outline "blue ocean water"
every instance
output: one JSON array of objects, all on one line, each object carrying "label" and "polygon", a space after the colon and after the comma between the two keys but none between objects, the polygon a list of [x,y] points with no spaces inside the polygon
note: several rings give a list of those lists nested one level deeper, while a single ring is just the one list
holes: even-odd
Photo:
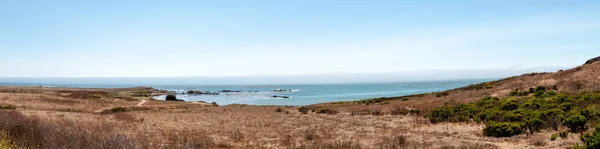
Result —
[{"label": "blue ocean water", "polygon": [[[217,95],[204,95],[182,94],[177,94],[177,98],[187,101],[196,101],[215,102],[220,105],[235,104],[266,105],[306,105],[326,102],[347,101],[383,97],[390,97],[442,91],[479,83],[490,80],[460,80],[458,81],[442,81],[420,82],[388,83],[341,84],[300,85],[250,85],[246,86],[242,85],[230,86],[154,86],[154,88],[162,89],[172,91],[179,93],[183,93],[189,90],[195,90],[216,92],[224,90],[235,90],[244,92],[224,93]],[[292,90],[292,92],[275,92],[275,89]],[[272,96],[288,96],[291,98],[272,98]],[[166,96],[159,96],[154,98],[164,100]]]},{"label": "blue ocean water", "polygon": [[[326,102],[347,101],[383,97],[390,97],[442,91],[479,83],[489,81],[489,79],[478,79],[476,80],[429,81],[388,83],[372,83],[350,84],[324,84],[302,85],[154,85],[144,84],[144,86],[151,86],[158,89],[166,90],[178,93],[176,98],[181,99],[189,102],[196,101],[215,102],[220,105],[237,104],[262,105],[306,105]],[[62,87],[97,88],[134,87],[139,85],[108,84],[92,83],[63,84],[57,83],[33,84],[35,83],[16,83],[0,83],[0,85],[26,85],[35,86],[40,85]],[[241,92],[234,92],[222,93],[219,95],[203,95],[181,94],[189,90],[195,90],[216,92],[226,90],[243,91]],[[275,89],[292,90],[292,92],[275,92]],[[274,96],[288,96],[291,98],[271,98]],[[154,99],[164,100],[165,96],[159,96]]]}]

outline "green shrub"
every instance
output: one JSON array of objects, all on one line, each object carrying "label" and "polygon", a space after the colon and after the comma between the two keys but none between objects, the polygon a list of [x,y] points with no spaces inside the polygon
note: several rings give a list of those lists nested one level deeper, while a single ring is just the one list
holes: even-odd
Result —
[{"label": "green shrub", "polygon": [[16,109],[16,106],[8,104],[3,104],[5,105],[0,105],[0,109]]},{"label": "green shrub", "polygon": [[568,136],[568,131],[563,131],[559,133],[559,136],[564,139],[566,139]]},{"label": "green shrub", "polygon": [[535,89],[536,92],[541,91],[545,92],[546,90],[546,88],[542,86],[537,86]]},{"label": "green shrub", "polygon": [[537,118],[533,118],[529,119],[526,123],[526,125],[530,133],[539,132],[541,130],[543,123],[543,121],[541,119]]},{"label": "green shrub", "polygon": [[585,142],[584,143],[584,145],[580,146],[578,145],[580,144],[576,144],[573,148],[578,149],[596,149],[600,148],[600,126],[596,126],[593,132],[588,132],[581,136],[581,141]]},{"label": "green shrub", "polygon": [[550,139],[551,141],[555,141],[557,139],[558,135],[556,134],[552,134]]},{"label": "green shrub", "polygon": [[449,121],[450,117],[452,114],[452,112],[446,108],[444,107],[440,108],[436,108],[431,112],[430,117],[430,121],[433,123],[437,123],[447,121]]},{"label": "green shrub", "polygon": [[420,114],[421,111],[418,109],[411,109],[410,108],[409,113],[414,114]]},{"label": "green shrub", "polygon": [[577,114],[576,115],[572,115],[565,119],[563,123],[565,123],[563,124],[572,130],[570,131],[576,131],[583,130],[583,127],[584,129],[586,122],[587,124],[587,120],[584,116]]},{"label": "green shrub", "polygon": [[334,115],[338,113],[338,111],[329,109],[319,109],[321,110],[317,110],[316,113],[319,114],[325,114]]},{"label": "green shrub", "polygon": [[138,91],[140,92],[135,92],[134,91],[133,96],[138,97],[150,97],[152,93],[149,91]]},{"label": "green shrub", "polygon": [[408,101],[410,99],[408,97],[404,97],[400,100],[403,101]]},{"label": "green shrub", "polygon": [[520,134],[522,132],[521,125],[517,123],[511,122],[502,122],[498,123],[495,123],[487,124],[483,131],[484,131],[484,135],[488,136],[499,137],[509,137]]},{"label": "green shrub", "polygon": [[449,95],[449,93],[445,92],[440,92],[442,93],[438,93],[437,92],[436,97],[441,98],[439,97],[444,97]]},{"label": "green shrub", "polygon": [[518,96],[520,93],[518,89],[516,89],[512,90],[509,94],[509,96]]},{"label": "green shrub", "polygon": [[[600,119],[600,99],[596,100],[596,97],[600,97],[600,93],[584,92],[573,94],[544,94],[538,97],[533,96],[523,97],[511,97],[500,99],[493,97],[485,97],[476,102],[464,104],[451,105],[447,105],[443,107],[435,108],[431,112],[425,115],[434,123],[445,122],[468,122],[472,121],[485,123],[489,126],[484,130],[488,136],[508,136],[521,133],[521,131],[527,131],[531,133],[539,132],[543,129],[550,129],[559,130],[560,127],[565,126],[574,131],[579,131],[584,130],[586,125],[591,124],[596,124]],[[531,88],[532,91],[537,92],[546,90],[540,86],[536,88]]]},{"label": "green shrub", "polygon": [[299,106],[298,111],[304,114],[307,114],[309,110],[309,109],[303,106],[301,107],[300,108]]},{"label": "green shrub", "polygon": [[554,91],[549,91],[546,93],[550,96],[555,96],[557,93]]},{"label": "green shrub", "polygon": [[116,108],[112,108],[110,111],[113,113],[126,112],[127,110],[123,107],[114,107]]},{"label": "green shrub", "polygon": [[543,96],[545,92],[540,90],[538,92],[537,90],[534,94],[535,97],[542,97]]},{"label": "green shrub", "polygon": [[531,92],[529,91],[522,91],[522,93],[519,89],[516,89],[512,90],[509,94],[509,96],[529,96],[527,95]]},{"label": "green shrub", "polygon": [[0,149],[23,149],[20,147],[13,141],[12,140],[6,132],[2,131],[0,131]]},{"label": "green shrub", "polygon": [[516,100],[506,100],[502,103],[501,108],[503,110],[509,111],[512,110],[516,110],[518,107],[518,101]]},{"label": "green shrub", "polygon": [[488,89],[489,89],[493,88],[493,84],[491,82],[487,82],[485,83],[483,88]]}]

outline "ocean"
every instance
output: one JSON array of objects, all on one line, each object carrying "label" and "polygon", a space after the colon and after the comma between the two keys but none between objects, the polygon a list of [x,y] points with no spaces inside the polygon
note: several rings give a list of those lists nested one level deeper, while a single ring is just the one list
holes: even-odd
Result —
[{"label": "ocean", "polygon": [[[237,104],[262,105],[288,105],[292,106],[305,105],[327,102],[346,101],[384,97],[391,97],[434,92],[447,90],[462,87],[487,81],[491,79],[478,79],[476,80],[460,80],[438,81],[401,82],[393,83],[371,83],[349,84],[309,84],[287,85],[188,85],[158,85],[144,84],[144,86],[151,86],[158,89],[166,90],[178,93],[176,98],[181,99],[189,102],[196,101],[215,102],[220,105]],[[56,83],[52,84],[48,83],[43,84],[11,82],[13,83],[0,83],[0,85],[7,86],[34,86],[41,85],[45,86],[89,88],[106,88],[129,87],[134,87],[139,85],[115,84],[87,83]],[[182,94],[190,90],[217,92],[225,90],[239,91],[241,92],[223,92],[218,95],[204,95]],[[158,96],[154,99],[164,100],[166,96]],[[273,96],[286,96],[290,98],[273,98]],[[285,90],[291,92],[276,92],[277,89]]]}]

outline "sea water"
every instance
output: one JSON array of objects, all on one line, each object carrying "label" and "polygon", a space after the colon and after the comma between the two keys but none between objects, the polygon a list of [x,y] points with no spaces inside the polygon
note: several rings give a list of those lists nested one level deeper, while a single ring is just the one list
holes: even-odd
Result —
[{"label": "sea water", "polygon": [[[457,81],[432,81],[414,82],[392,83],[373,83],[351,84],[325,84],[303,85],[246,85],[224,86],[204,86],[200,85],[196,86],[154,86],[154,88],[166,90],[178,93],[176,98],[188,101],[194,101],[215,102],[220,105],[237,104],[262,105],[306,105],[326,102],[347,101],[384,97],[391,97],[442,91],[479,83],[489,80],[459,80]],[[216,92],[227,90],[242,91],[240,92],[223,92],[218,95],[210,95],[182,94],[190,90],[194,90]],[[277,92],[276,89],[287,90],[291,90],[291,92]],[[159,96],[154,99],[164,100],[166,96]],[[291,98],[275,98],[272,96],[287,96]]]},{"label": "sea water", "polygon": [[[166,90],[177,93],[177,98],[189,102],[199,101],[210,102],[215,102],[220,105],[237,104],[262,105],[292,105],[292,106],[313,104],[327,102],[348,101],[384,97],[391,97],[434,92],[447,90],[488,81],[491,79],[479,79],[475,80],[428,81],[387,83],[371,83],[349,84],[321,84],[275,85],[174,85],[162,85],[142,84],[145,86],[151,86],[157,89]],[[12,86],[16,85],[21,86],[35,86],[40,85],[54,87],[100,88],[109,88],[132,87],[141,86],[137,84],[108,84],[87,82],[75,83],[17,83],[19,82],[3,83],[0,82],[0,85],[5,85]],[[240,91],[242,92],[224,92],[217,95],[205,95],[183,94],[190,90],[217,92],[225,90]],[[160,100],[165,100],[165,95],[153,98]],[[289,90],[292,92],[277,92],[276,89]],[[287,96],[290,98],[273,98],[273,96]]]}]

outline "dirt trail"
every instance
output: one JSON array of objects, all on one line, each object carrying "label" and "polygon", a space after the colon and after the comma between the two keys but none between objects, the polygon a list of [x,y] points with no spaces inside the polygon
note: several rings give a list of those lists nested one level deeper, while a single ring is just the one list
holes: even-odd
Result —
[{"label": "dirt trail", "polygon": [[136,107],[140,107],[148,101],[146,100],[142,100],[140,103],[136,104]]},{"label": "dirt trail", "polygon": [[[93,112],[95,114],[100,114],[104,113],[104,112],[112,109],[116,107],[107,107],[109,108],[105,108],[99,109]],[[143,100],[134,106],[128,106],[131,107],[142,107],[146,102],[147,104],[147,100]]]}]

